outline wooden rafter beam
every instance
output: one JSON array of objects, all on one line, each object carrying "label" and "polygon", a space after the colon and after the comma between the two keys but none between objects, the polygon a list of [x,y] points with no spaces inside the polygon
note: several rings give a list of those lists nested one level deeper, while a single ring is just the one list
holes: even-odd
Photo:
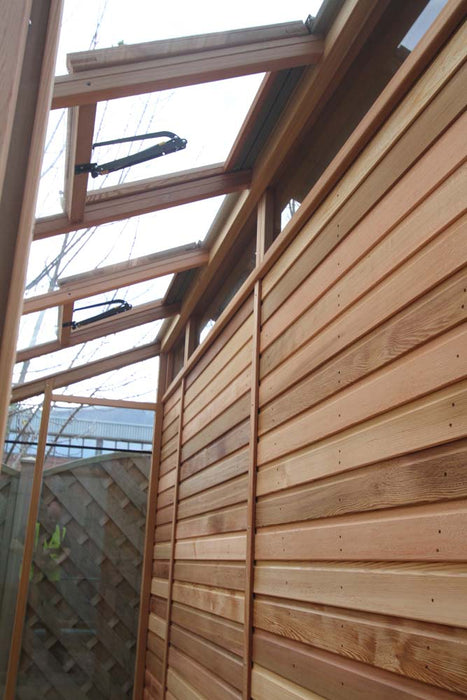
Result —
[{"label": "wooden rafter beam", "polygon": [[[59,215],[37,219],[33,239],[38,240],[83,228],[88,228],[112,221],[122,220],[134,216],[152,212],[220,195],[239,191],[249,187],[251,180],[251,171],[224,172],[222,165],[217,165],[193,169],[173,175],[153,178],[121,186],[106,188],[87,196],[85,209],[80,221],[73,222],[65,215]],[[75,179],[86,178],[84,174]]]},{"label": "wooden rafter beam", "polygon": [[65,174],[66,178],[64,194],[66,216],[72,222],[77,222],[83,218],[86,200],[88,173],[76,177],[74,171],[76,163],[85,163],[91,161],[92,145],[96,112],[96,104],[88,104],[70,109],[68,113],[69,120]]},{"label": "wooden rafter beam", "polygon": [[67,370],[50,375],[34,381],[15,386],[12,391],[11,402],[18,402],[43,393],[47,383],[53,390],[62,387],[91,378],[95,376],[147,360],[158,355],[160,351],[160,343],[151,343],[146,345],[107,357]]},{"label": "wooden rafter beam", "polygon": [[56,340],[23,349],[17,352],[16,363],[22,362],[54,352],[66,347],[75,346],[92,340],[158,320],[176,315],[180,309],[180,304],[164,304],[162,299],[133,307],[130,311],[88,325],[71,332],[65,339]]},{"label": "wooden rafter beam", "polygon": [[70,73],[76,73],[95,68],[103,68],[182,55],[199,53],[204,51],[245,45],[258,42],[265,42],[279,39],[303,36],[309,33],[306,25],[300,20],[269,25],[184,37],[100,49],[67,54],[67,65]]},{"label": "wooden rafter beam", "polygon": [[198,84],[269,71],[288,69],[299,66],[314,64],[320,60],[323,50],[323,40],[319,37],[309,35],[296,37],[278,39],[231,47],[224,47],[203,52],[176,56],[120,66],[93,69],[57,78],[55,84],[52,108],[64,108],[78,105]]},{"label": "wooden rafter beam", "polygon": [[162,342],[163,351],[168,352],[174,345],[189,318],[206,292],[216,273],[228,256],[237,237],[253,212],[261,196],[273,180],[285,158],[313,117],[317,117],[329,96],[331,88],[345,71],[368,37],[387,6],[388,0],[349,0],[342,9],[325,39],[322,60],[318,66],[306,74],[294,94],[294,99],[289,105],[271,136],[255,167],[250,189],[241,195],[234,211],[222,228],[210,252],[209,264],[199,276],[189,296],[184,302],[180,315],[173,321]]},{"label": "wooden rafter beam", "polygon": [[61,305],[109,291],[166,275],[203,266],[208,262],[209,253],[196,244],[191,244],[120,263],[89,271],[79,275],[63,279],[59,282],[61,289],[24,300],[23,314],[36,312],[48,308]]},{"label": "wooden rafter beam", "polygon": [[135,401],[119,399],[108,399],[97,397],[91,397],[70,395],[58,394],[51,394],[51,402],[71,403],[89,405],[115,407],[142,410],[157,410],[157,403]]}]

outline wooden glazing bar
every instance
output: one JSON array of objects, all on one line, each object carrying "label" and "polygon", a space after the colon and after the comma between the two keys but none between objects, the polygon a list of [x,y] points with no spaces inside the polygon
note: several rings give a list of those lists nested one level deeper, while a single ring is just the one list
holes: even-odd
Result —
[{"label": "wooden glazing bar", "polygon": [[[31,3],[24,5],[21,0],[17,7],[8,2],[2,1],[2,56],[0,74],[2,81],[2,96],[0,104],[7,103],[1,114],[2,126],[0,168],[5,172],[11,165],[20,176],[5,178],[2,172],[0,202],[9,203],[7,213],[2,210],[2,253],[0,264],[0,385],[3,389],[0,398],[0,448],[2,452],[8,414],[9,388],[11,384],[31,239],[43,151],[45,142],[63,0],[35,0],[30,15]],[[10,35],[6,36],[10,29],[6,21],[18,12]],[[3,131],[7,140],[3,141]]]},{"label": "wooden glazing bar", "polygon": [[96,104],[86,104],[69,110],[68,115],[69,120],[66,159],[64,199],[66,216],[72,223],[79,222],[83,219],[87,192],[88,173],[83,173],[75,176],[75,164],[91,162],[93,137],[96,113]]},{"label": "wooden glazing bar", "polygon": [[[246,539],[245,603],[244,640],[243,689],[243,700],[249,700],[251,692],[253,614],[254,568],[255,555],[256,485],[258,433],[259,394],[260,335],[261,331],[261,280],[255,284],[254,294],[253,333],[251,375],[250,404],[250,427],[247,512]],[[266,231],[270,223],[264,219],[263,226]]]},{"label": "wooden glazing bar", "polygon": [[85,207],[80,222],[72,222],[67,216],[60,214],[41,218],[35,221],[34,241],[83,228],[88,228],[119,220],[205,199],[246,189],[251,182],[251,172],[247,170],[226,172],[219,166],[205,166],[173,175],[161,176],[133,183],[102,189],[87,195]]},{"label": "wooden glazing bar", "polygon": [[307,26],[301,21],[292,21],[270,25],[217,32],[192,36],[147,42],[73,53],[67,54],[67,65],[70,73],[77,73],[94,68],[105,68],[116,65],[126,65],[143,61],[208,51],[213,49],[240,46],[254,42],[308,35]]},{"label": "wooden glazing bar", "polygon": [[[73,302],[59,307],[58,328],[58,340],[60,347],[68,346],[71,334],[71,325],[63,325],[68,324],[72,321],[73,311]],[[37,348],[26,348],[25,353],[28,349],[31,352]],[[50,344],[42,344],[45,345],[54,345],[55,341]],[[47,352],[54,352],[54,350],[46,351]],[[26,361],[17,359],[16,361]],[[25,359],[31,359],[29,356]],[[36,357],[39,355],[34,355],[32,356]]]},{"label": "wooden glazing bar", "polygon": [[30,573],[33,558],[36,523],[38,519],[39,505],[42,483],[42,479],[50,413],[52,388],[50,383],[46,383],[45,388],[42,409],[36,457],[25,537],[20,575],[17,592],[15,617],[10,649],[4,695],[4,700],[12,700],[15,696],[16,681],[21,651],[24,621],[26,612]]},{"label": "wooden glazing bar", "polygon": [[133,401],[118,399],[109,399],[97,397],[91,397],[60,394],[52,394],[52,401],[71,403],[78,403],[86,405],[98,405],[114,407],[118,407],[139,410],[151,410],[155,411],[157,408],[157,404],[148,402]]},{"label": "wooden glazing bar", "polygon": [[323,53],[323,40],[318,37],[307,35],[298,37],[275,39],[265,42],[256,42],[249,45],[215,49],[201,53],[144,61],[126,66],[116,66],[92,69],[75,74],[56,78],[52,105],[53,109],[61,108],[181,87],[268,71],[274,71],[318,63]]},{"label": "wooden glazing bar", "polygon": [[138,625],[133,696],[134,700],[139,700],[142,696],[144,680],[145,660],[145,654],[147,643],[150,597],[153,562],[153,555],[158,486],[163,418],[162,396],[163,390],[161,379],[165,371],[166,355],[162,353],[159,358],[159,364],[157,398],[157,406],[155,418],[151,464],[148,487],[143,560],[141,576],[140,603]]},{"label": "wooden glazing bar", "polygon": [[46,382],[49,381],[53,389],[55,389],[90,378],[103,373],[122,368],[128,365],[140,362],[158,355],[160,350],[159,344],[155,343],[150,343],[141,347],[123,352],[98,360],[41,378],[37,380],[15,386],[12,391],[11,402],[20,401],[43,392]]},{"label": "wooden glazing bar", "polygon": [[183,424],[183,416],[185,392],[185,377],[181,381],[180,393],[178,435],[177,454],[177,459],[175,471],[174,493],[171,536],[170,543],[170,557],[168,587],[167,616],[167,632],[166,636],[162,672],[162,689],[163,697],[165,697],[167,678],[167,673],[169,662],[169,652],[171,628],[171,613],[173,598],[174,575],[175,563],[176,531],[178,512],[178,494],[179,490]]},{"label": "wooden glazing bar", "polygon": [[23,312],[27,314],[81,299],[162,276],[206,265],[209,256],[207,252],[195,244],[190,246],[182,246],[177,249],[157,253],[99,269],[98,273],[94,270],[61,280],[59,290],[27,299],[24,303]]}]

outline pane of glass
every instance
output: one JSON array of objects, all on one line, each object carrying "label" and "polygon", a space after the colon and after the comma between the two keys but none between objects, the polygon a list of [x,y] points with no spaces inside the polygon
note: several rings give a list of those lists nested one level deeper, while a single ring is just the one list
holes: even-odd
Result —
[{"label": "pane of glass", "polygon": [[57,339],[58,313],[58,309],[56,308],[47,309],[41,312],[29,314],[21,316],[18,343],[18,349],[28,348]]},{"label": "pane of glass", "polygon": [[[88,179],[88,189],[93,190],[186,170],[197,167],[223,162],[227,157],[262,80],[263,74],[248,76],[120,99],[98,104],[94,142],[101,142],[161,131],[169,131],[188,141],[185,149],[105,175]],[[92,161],[101,164],[150,148],[163,139],[155,139],[99,147],[93,150]]]},{"label": "pane of glass", "polygon": [[96,377],[73,384],[66,388],[57,390],[55,394],[61,393],[70,395],[89,396],[103,398],[111,398],[149,402],[155,402],[157,394],[157,385],[159,358],[155,357],[145,361],[125,367],[121,369],[103,374]]},{"label": "pane of glass", "polygon": [[0,536],[2,544],[0,551],[0,695],[3,695],[10,644],[13,628],[17,591],[22,559],[27,518],[30,504],[30,499],[42,405],[42,396],[35,401],[23,402],[11,405],[9,413],[5,444],[0,475]]},{"label": "pane of glass", "polygon": [[[137,436],[151,443],[154,412],[95,406],[84,407],[54,404],[52,408],[38,519],[35,526],[35,542],[17,686],[17,697],[52,698],[130,698],[133,682],[139,593],[144,537],[147,483],[151,455],[139,452],[103,452],[95,447],[82,454],[83,435],[90,435],[95,442],[128,443]],[[56,452],[55,443],[64,449]]]},{"label": "pane of glass", "polygon": [[45,148],[36,207],[36,217],[43,217],[63,211],[63,194],[65,170],[67,131],[67,109],[49,111],[49,116]]},{"label": "pane of glass", "polygon": [[[22,381],[26,382],[60,372],[76,366],[81,366],[93,361],[97,360],[128,350],[133,349],[150,342],[154,341],[162,322],[159,320],[139,326],[136,330],[132,328],[82,344],[66,348],[28,361],[27,371]],[[18,381],[21,371],[22,363],[15,365],[14,382]],[[100,378],[97,374],[94,380],[95,385],[100,386]]]}]

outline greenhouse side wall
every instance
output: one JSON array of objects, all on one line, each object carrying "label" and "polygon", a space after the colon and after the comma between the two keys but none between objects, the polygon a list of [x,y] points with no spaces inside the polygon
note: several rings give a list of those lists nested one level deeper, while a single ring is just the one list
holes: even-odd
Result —
[{"label": "greenhouse side wall", "polygon": [[[251,665],[252,698],[319,697],[347,700],[362,698],[452,698],[467,695],[465,656],[467,647],[465,526],[467,488],[464,474],[467,445],[466,281],[467,227],[466,208],[465,24],[450,40],[260,282],[259,365],[254,367],[255,314],[251,297],[234,313],[218,338],[189,367],[165,401],[146,673],[146,698],[160,698],[165,685],[171,697],[241,698],[245,663]],[[251,405],[258,393],[257,431]],[[254,489],[248,486],[248,469],[255,477]],[[250,561],[253,565],[253,589],[249,588]]]}]

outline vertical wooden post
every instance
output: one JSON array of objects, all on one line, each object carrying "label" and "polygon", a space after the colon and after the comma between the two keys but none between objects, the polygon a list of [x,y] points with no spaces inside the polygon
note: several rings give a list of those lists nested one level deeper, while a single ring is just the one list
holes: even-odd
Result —
[{"label": "vertical wooden post", "polygon": [[[249,453],[246,547],[245,596],[244,637],[244,662],[243,695],[244,700],[249,700],[251,695],[252,639],[254,604],[254,557],[255,535],[256,499],[257,447],[258,439],[259,389],[260,355],[261,311],[261,278],[256,283],[254,289],[252,343],[252,358],[250,400],[250,430]],[[256,261],[257,268],[261,264],[268,246],[272,242],[274,234],[274,198],[272,190],[267,190],[263,195],[258,205],[257,214]]]},{"label": "vertical wooden post", "polygon": [[188,321],[185,328],[185,335],[184,358],[184,364],[186,364],[189,358],[193,352],[196,347],[196,343],[197,319],[191,316]]},{"label": "vertical wooden post", "polygon": [[178,505],[178,500],[180,473],[182,442],[184,405],[185,389],[186,379],[184,375],[181,381],[180,409],[178,427],[178,434],[177,455],[172,522],[171,543],[169,571],[166,622],[167,623],[163,663],[162,690],[162,698],[166,698],[166,688],[169,650],[170,642],[170,624],[172,601],[172,592],[174,576],[176,536],[176,532]]},{"label": "vertical wooden post", "polygon": [[265,253],[272,243],[274,239],[275,229],[275,203],[273,190],[267,189],[262,196],[258,203],[257,210],[257,228],[256,261],[256,266],[260,265],[264,257]]},{"label": "vertical wooden post", "polygon": [[261,315],[261,280],[255,283],[254,294],[251,385],[250,406],[250,432],[249,455],[246,545],[245,602],[244,633],[244,662],[243,699],[249,700],[251,695],[252,640],[254,593],[254,562],[256,490],[257,454],[258,432],[259,379],[259,358]]},{"label": "vertical wooden post", "polygon": [[30,573],[34,548],[36,525],[38,515],[47,437],[50,413],[52,386],[48,382],[45,389],[37,448],[36,459],[31,491],[31,497],[25,536],[21,570],[17,594],[14,624],[11,642],[5,689],[4,700],[13,700],[15,695],[16,680],[21,651],[22,636],[27,603]]},{"label": "vertical wooden post", "polygon": [[164,352],[159,355],[159,371],[156,412],[153,439],[153,448],[148,488],[145,534],[141,583],[140,606],[138,625],[134,683],[133,700],[142,700],[144,687],[145,654],[147,642],[148,624],[150,604],[150,594],[152,574],[154,540],[156,521],[156,511],[162,437],[163,409],[162,398],[165,388],[165,381],[167,365],[167,356]]},{"label": "vertical wooden post", "polygon": [[[5,138],[0,138],[0,174],[5,171],[5,177],[0,180],[0,217],[2,221],[2,255],[0,259],[0,385],[2,389],[0,396],[0,452],[2,452],[10,399],[9,389],[16,355],[16,343],[22,310],[29,249],[31,244],[38,186],[53,86],[54,70],[63,0],[36,0],[27,3],[8,0],[0,0],[0,15],[5,28],[2,32],[2,58],[0,72],[5,99],[0,99],[2,126],[6,125]],[[14,25],[8,27],[9,19]],[[18,83],[19,70],[22,74]],[[32,3],[32,12],[28,14]]]}]

